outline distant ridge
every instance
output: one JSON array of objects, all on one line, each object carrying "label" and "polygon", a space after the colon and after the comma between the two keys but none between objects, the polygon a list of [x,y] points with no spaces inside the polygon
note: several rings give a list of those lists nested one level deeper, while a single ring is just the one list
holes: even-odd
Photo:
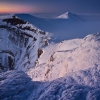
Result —
[{"label": "distant ridge", "polygon": [[59,19],[67,19],[78,20],[82,21],[82,18],[81,20],[80,16],[77,15],[70,12],[67,12],[57,17]]}]

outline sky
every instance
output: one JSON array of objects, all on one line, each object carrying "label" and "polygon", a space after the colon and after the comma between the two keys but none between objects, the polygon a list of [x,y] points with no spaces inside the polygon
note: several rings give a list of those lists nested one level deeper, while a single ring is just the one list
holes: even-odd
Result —
[{"label": "sky", "polygon": [[100,12],[100,0],[0,0],[0,13],[62,13],[66,12],[79,13],[85,13],[83,14],[90,13],[94,13],[99,14]]}]

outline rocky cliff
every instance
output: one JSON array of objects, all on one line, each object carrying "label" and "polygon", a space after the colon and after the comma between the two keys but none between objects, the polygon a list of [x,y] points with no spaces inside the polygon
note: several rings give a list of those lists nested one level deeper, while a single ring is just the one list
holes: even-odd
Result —
[{"label": "rocky cliff", "polygon": [[21,70],[25,71],[32,67],[34,67],[39,58],[41,54],[40,51],[42,52],[41,47],[42,46],[46,44],[47,46],[48,34],[45,32],[40,30],[34,26],[33,26],[27,22],[18,18],[19,17],[13,16],[6,17],[8,18],[2,19],[0,21],[0,71],[15,70],[13,69]]}]

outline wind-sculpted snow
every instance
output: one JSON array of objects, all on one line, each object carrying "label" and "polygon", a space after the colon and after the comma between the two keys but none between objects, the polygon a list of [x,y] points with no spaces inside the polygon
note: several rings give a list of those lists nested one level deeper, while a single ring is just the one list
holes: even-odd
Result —
[{"label": "wind-sculpted snow", "polygon": [[56,79],[56,80],[44,82],[37,82],[31,81],[31,80],[24,72],[20,71],[11,71],[4,73],[3,72],[0,76],[0,99],[3,100],[99,100],[100,98],[100,68],[99,66],[95,66],[95,67],[87,69],[88,70],[83,70],[75,72],[72,72],[68,74],[70,75],[65,75],[64,77]]},{"label": "wind-sculpted snow", "polygon": [[87,70],[81,71],[79,71],[74,73],[70,73],[70,74],[59,79],[55,80],[51,82],[44,83],[40,85],[35,93],[34,94],[34,89],[33,92],[28,100],[99,100],[100,98],[100,72],[99,74],[100,68],[96,67],[93,68]]},{"label": "wind-sculpted snow", "polygon": [[28,77],[24,72],[20,71],[7,71],[9,72],[1,73],[0,76],[0,100],[27,100],[28,97],[33,90],[34,89],[34,85],[32,81],[31,82],[31,78]]}]

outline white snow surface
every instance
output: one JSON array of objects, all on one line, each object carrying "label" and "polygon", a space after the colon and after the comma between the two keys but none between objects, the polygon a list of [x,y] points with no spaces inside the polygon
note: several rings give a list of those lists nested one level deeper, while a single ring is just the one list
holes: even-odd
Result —
[{"label": "white snow surface", "polygon": [[[97,34],[93,34],[89,35],[82,39],[76,39],[72,40],[64,41],[60,43],[55,44],[51,44],[47,47],[44,48],[44,52],[42,56],[41,56],[39,60],[39,64],[33,69],[31,69],[28,71],[28,75],[32,78],[33,81],[40,81],[43,83],[37,87],[36,91],[33,90],[28,100],[99,100],[100,98],[100,33],[95,33]],[[52,55],[52,59],[51,56],[51,54]],[[51,57],[51,61],[50,60]]]},{"label": "white snow surface", "polygon": [[24,72],[18,71],[11,71],[0,74],[0,99],[3,100],[99,100],[100,98],[100,67],[96,66],[94,68],[90,68],[86,70],[79,71],[70,73],[69,75],[65,75],[64,77],[56,79],[56,80],[48,82],[31,81],[31,80]]},{"label": "white snow surface", "polygon": [[[1,41],[0,45],[1,49],[5,49],[10,50],[15,53],[15,50],[18,54],[17,53],[15,57],[16,62],[15,67],[16,70],[4,72],[0,73],[0,100],[100,100],[100,33],[92,34],[89,35],[82,39],[80,39],[66,40],[59,43],[52,43],[47,46],[43,48],[42,47],[43,53],[39,59],[37,57],[37,53],[38,49],[42,46],[47,38],[47,35],[43,35],[34,33],[28,30],[25,30],[28,34],[33,36],[37,38],[37,41],[34,41],[30,38],[26,48],[21,48],[17,46],[10,41],[9,42],[8,36],[9,34],[13,34],[11,32],[5,29],[0,29],[0,37],[1,35],[0,41]],[[20,50],[24,51],[23,52],[20,56],[19,50]],[[35,67],[35,62],[37,59],[37,63]],[[31,62],[27,64],[26,64],[29,60]],[[18,27],[14,26],[12,26],[16,28]],[[25,56],[27,54],[30,56]],[[23,26],[24,27],[27,25]],[[10,45],[5,45],[8,44]],[[17,59],[20,58],[19,60]]]},{"label": "white snow surface", "polygon": [[76,72],[82,70],[86,70],[90,68],[92,68],[96,66],[100,66],[100,43],[99,38],[100,40],[100,35],[98,32],[97,34],[89,35],[82,39],[76,39],[64,41],[61,42],[56,44],[51,44],[43,49],[45,51],[39,59],[39,63],[36,67],[31,69],[27,72],[33,80],[40,81],[40,80],[43,81],[47,80],[49,81],[65,76],[67,74],[69,75],[70,72]]}]

